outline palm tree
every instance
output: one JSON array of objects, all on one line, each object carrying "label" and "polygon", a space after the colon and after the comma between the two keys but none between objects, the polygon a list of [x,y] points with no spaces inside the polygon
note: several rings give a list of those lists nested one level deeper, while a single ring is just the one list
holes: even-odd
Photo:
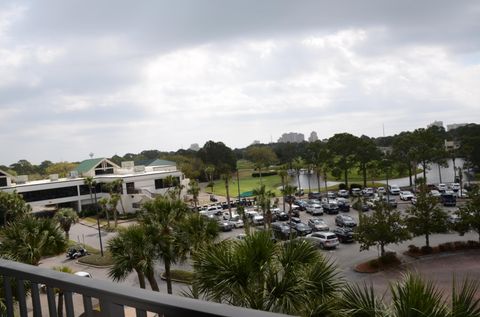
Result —
[{"label": "palm tree", "polygon": [[194,204],[195,210],[197,210],[199,194],[200,192],[200,188],[198,182],[198,181],[192,179],[189,183],[189,188],[187,192],[188,194],[192,195],[193,199],[192,199]]},{"label": "palm tree", "polygon": [[[278,174],[281,178],[282,188],[282,192],[284,191],[286,182],[288,175],[287,167],[284,165],[278,169]],[[285,210],[285,197],[283,194],[283,210]]]},{"label": "palm tree", "polygon": [[259,205],[262,210],[263,216],[266,220],[264,223],[264,228],[269,227],[270,227],[271,219],[271,198],[275,197],[275,194],[270,190],[267,191],[265,188],[265,185],[261,185],[259,188],[255,188],[253,191],[253,195],[257,197],[257,200]]},{"label": "palm tree", "polygon": [[120,194],[113,192],[112,192],[110,196],[109,202],[110,208],[112,211],[114,219],[114,228],[117,228],[118,224],[118,213],[117,206],[119,201],[121,201],[121,197]]},{"label": "palm tree", "polygon": [[167,283],[167,292],[172,295],[171,265],[185,258],[186,250],[183,246],[176,242],[175,237],[175,228],[184,218],[187,211],[187,207],[182,201],[161,196],[157,196],[154,200],[149,201],[144,204],[142,208],[144,212],[141,217],[142,226],[145,226],[146,234],[152,239],[156,249],[156,255],[163,261],[165,269],[165,276]]},{"label": "palm tree", "polygon": [[284,199],[289,205],[289,209],[288,213],[289,217],[289,221],[291,221],[292,203],[293,205],[294,199],[294,195],[297,189],[295,186],[287,185],[282,189],[282,193],[284,197]]},{"label": "palm tree", "polygon": [[226,194],[228,209],[230,217],[232,216],[232,212],[231,207],[230,200],[229,183],[232,177],[231,173],[229,170],[225,170],[224,174],[223,172],[222,174],[222,178],[224,181],[226,192]]},{"label": "palm tree", "polygon": [[110,220],[109,209],[107,206],[109,203],[109,199],[105,197],[103,197],[98,200],[98,204],[99,204],[101,209],[105,214],[107,222],[107,227],[110,228]]},{"label": "palm tree", "polygon": [[72,225],[78,222],[79,218],[76,212],[71,208],[60,208],[55,214],[54,218],[59,224],[62,229],[65,233],[65,237],[68,242],[69,239],[69,232]]},{"label": "palm tree", "polygon": [[42,256],[58,254],[64,251],[67,245],[64,236],[53,220],[48,218],[44,219],[36,218],[30,215],[27,215],[5,227],[3,232],[2,249],[2,253],[9,256],[17,261],[37,266]]},{"label": "palm tree", "polygon": [[480,301],[477,297],[477,293],[480,285],[478,281],[466,279],[458,286],[455,279],[452,284],[452,290],[450,299],[450,303],[445,299],[441,291],[436,288],[433,282],[425,280],[418,275],[413,273],[407,273],[400,280],[390,284],[390,291],[392,295],[392,299],[387,302],[383,298],[378,298],[374,293],[373,285],[369,286],[347,285],[343,288],[342,295],[337,302],[338,307],[337,312],[339,316],[364,317],[384,317],[388,316],[397,317],[422,317],[426,316],[439,317],[480,317]]},{"label": "palm tree", "polygon": [[125,280],[130,273],[136,271],[141,288],[146,288],[145,278],[148,280],[153,291],[160,291],[155,278],[154,264],[155,262],[155,247],[146,232],[145,228],[139,225],[133,225],[119,231],[117,236],[109,240],[107,248],[112,255],[113,265],[110,269],[108,275],[115,281],[120,281]]},{"label": "palm tree", "polygon": [[310,315],[311,311],[320,306],[328,311],[332,305],[326,304],[331,302],[341,284],[341,279],[338,278],[335,266],[317,251],[316,247],[305,241],[296,240],[277,246],[271,239],[271,233],[267,231],[260,231],[247,236],[245,240],[239,241],[225,240],[217,244],[204,246],[194,257],[195,282],[198,286],[199,292],[205,299],[249,308],[295,315]]},{"label": "palm tree", "polygon": [[303,161],[301,157],[298,157],[294,159],[292,163],[292,166],[295,171],[297,176],[298,187],[299,191],[301,189],[300,178],[300,173],[301,169],[305,166],[305,162]]}]

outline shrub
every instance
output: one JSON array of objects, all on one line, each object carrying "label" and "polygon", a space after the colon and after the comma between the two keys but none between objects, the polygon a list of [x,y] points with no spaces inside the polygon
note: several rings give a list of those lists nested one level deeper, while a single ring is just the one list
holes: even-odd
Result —
[{"label": "shrub", "polygon": [[[275,171],[266,171],[261,173],[262,177],[270,176],[275,175],[277,175],[277,172]],[[260,173],[258,172],[254,172],[253,174],[252,172],[252,177],[260,177]]]},{"label": "shrub", "polygon": [[467,240],[467,245],[469,249],[475,249],[480,247],[480,245],[479,241],[469,240],[468,242]]},{"label": "shrub", "polygon": [[96,214],[97,214],[95,209],[93,207],[92,209],[88,208],[89,209],[84,209],[78,213],[81,218],[92,216],[96,216]]},{"label": "shrub", "polygon": [[422,246],[420,250],[422,254],[431,254],[433,252],[433,248],[429,246]]},{"label": "shrub", "polygon": [[378,259],[372,259],[374,260],[370,260],[368,263],[370,267],[374,269],[378,269],[379,267],[379,263]]},{"label": "shrub", "polygon": [[419,253],[420,251],[420,250],[417,246],[413,245],[409,245],[408,248],[408,252],[413,253]]},{"label": "shrub", "polygon": [[338,183],[338,189],[341,190],[346,190],[347,188],[347,187],[344,183],[340,183],[339,185]]},{"label": "shrub", "polygon": [[445,242],[447,243],[443,243],[438,246],[439,247],[439,251],[443,252],[450,251],[454,250],[454,246],[453,243],[449,242]]},{"label": "shrub", "polygon": [[397,257],[395,252],[385,252],[387,253],[383,256],[379,258],[379,260],[381,264],[386,266],[394,264],[398,264],[400,262],[398,258]]},{"label": "shrub", "polygon": [[455,241],[454,244],[454,249],[457,250],[462,250],[467,248],[467,243],[466,243],[463,241]]}]

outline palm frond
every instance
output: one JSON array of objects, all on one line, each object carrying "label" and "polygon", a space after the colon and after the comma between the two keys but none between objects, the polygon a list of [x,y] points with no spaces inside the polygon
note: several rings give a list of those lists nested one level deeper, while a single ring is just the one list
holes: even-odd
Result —
[{"label": "palm frond", "polygon": [[452,298],[451,317],[480,317],[480,299],[477,294],[480,284],[478,281],[465,278],[462,283],[458,292],[454,280],[452,288]]}]

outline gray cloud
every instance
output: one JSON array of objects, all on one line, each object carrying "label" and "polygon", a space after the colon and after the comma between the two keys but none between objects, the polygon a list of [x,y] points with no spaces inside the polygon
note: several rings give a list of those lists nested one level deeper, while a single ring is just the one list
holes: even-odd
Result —
[{"label": "gray cloud", "polygon": [[21,158],[39,162],[43,160],[82,160],[90,151],[106,156],[150,148],[173,150],[212,139],[221,140],[231,147],[244,146],[256,139],[267,142],[287,131],[309,132],[316,129],[323,138],[342,131],[379,136],[384,123],[388,134],[421,127],[434,120],[443,120],[448,123],[478,121],[480,70],[480,4],[475,1],[324,1],[191,1],[93,1],[71,2],[58,0],[6,2],[0,8],[0,118],[5,131],[1,146],[10,150],[2,156],[2,164],[9,164]]}]

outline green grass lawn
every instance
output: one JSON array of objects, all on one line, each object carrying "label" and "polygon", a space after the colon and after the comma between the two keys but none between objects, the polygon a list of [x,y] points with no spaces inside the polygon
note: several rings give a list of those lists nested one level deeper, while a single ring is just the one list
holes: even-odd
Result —
[{"label": "green grass lawn", "polygon": [[[252,177],[252,173],[254,172],[253,168],[246,168],[252,164],[245,160],[240,160],[237,165],[245,168],[239,169],[240,189],[240,193],[251,191],[261,186],[260,179],[259,177]],[[281,196],[280,186],[282,185],[280,176],[276,175],[262,177],[262,182],[266,187],[267,190],[271,190],[277,196]],[[349,173],[349,184],[355,183],[363,185],[363,178],[357,169],[352,169]],[[226,196],[226,192],[224,182],[223,180],[217,180],[213,189],[214,194],[222,196]],[[238,196],[238,187],[236,175],[233,175],[233,179],[229,182],[230,192],[230,196],[233,198]],[[372,187],[386,186],[384,184],[377,181],[373,182],[371,179],[367,179],[367,186]],[[330,174],[326,174],[329,181],[336,181],[343,182],[343,177],[339,179],[334,177]],[[407,175],[389,175],[390,179],[409,176]],[[338,185],[333,185],[328,188],[328,190],[338,190]],[[385,175],[380,175],[375,179],[386,179]],[[207,193],[212,193],[210,186],[206,188]],[[318,191],[318,187],[312,187],[310,191]],[[304,188],[304,192],[308,192],[308,188]],[[323,183],[320,190],[324,191]]]}]

